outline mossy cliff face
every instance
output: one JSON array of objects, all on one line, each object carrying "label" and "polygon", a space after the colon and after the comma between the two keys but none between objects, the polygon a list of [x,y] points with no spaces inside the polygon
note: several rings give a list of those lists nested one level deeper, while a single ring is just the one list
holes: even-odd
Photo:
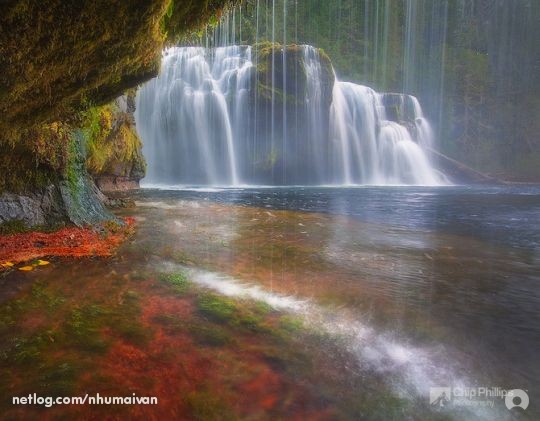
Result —
[{"label": "mossy cliff face", "polygon": [[[33,156],[32,141],[25,144],[26,149],[21,149],[21,165],[16,168],[16,163],[9,160],[2,160],[0,165],[13,173],[4,173],[3,181],[13,191],[0,193],[0,224],[13,224],[16,220],[22,228],[41,226],[56,226],[72,223],[80,226],[115,219],[104,207],[102,197],[92,180],[87,176],[86,163],[86,137],[83,129],[74,129],[64,126],[60,131],[52,130],[53,135],[49,139],[53,145],[62,143],[56,156],[51,156],[52,166],[47,160],[47,147]],[[49,132],[50,126],[44,126],[40,134]],[[17,180],[17,174],[25,174],[28,178]],[[32,159],[37,159],[34,168],[32,168]]]},{"label": "mossy cliff face", "polygon": [[126,0],[45,0],[41,1],[25,0],[8,0],[1,3],[0,11],[0,129],[4,136],[16,137],[19,130],[41,124],[46,121],[63,120],[71,109],[79,109],[82,100],[98,105],[111,101],[126,90],[156,75],[159,68],[161,50],[167,39],[176,38],[198,27],[228,4],[231,0]]},{"label": "mossy cliff face", "polygon": [[[104,144],[88,142],[85,114],[90,107],[98,107],[111,101],[142,82],[155,76],[159,69],[161,50],[166,42],[174,40],[200,27],[234,0],[135,0],[131,1],[109,0],[43,0],[6,0],[0,6],[0,222],[22,219],[26,225],[60,220],[65,222],[90,223],[96,218],[74,218],[70,209],[80,200],[58,200],[67,196],[61,192],[65,186],[76,187],[74,193],[88,192],[89,196],[80,203],[91,208],[100,208],[90,191],[94,189],[89,181],[85,165],[79,165],[87,146],[93,157],[114,156],[127,157],[130,167],[118,171],[131,174],[143,171],[142,158],[132,151],[135,144],[131,122],[115,120],[116,138],[121,140],[121,146],[106,146],[108,154],[97,150]],[[114,160],[93,161],[91,156],[89,165],[94,174],[119,172],[112,167]],[[53,202],[54,212],[50,212],[48,202]],[[82,179],[74,182],[75,177]]]},{"label": "mossy cliff face", "polygon": [[107,192],[112,191],[134,189],[139,187],[139,180],[144,177],[146,170],[146,163],[142,154],[142,145],[135,128],[134,112],[135,108],[135,91],[130,91],[129,93],[120,97],[112,103],[89,111],[92,124],[88,125],[89,137],[88,147],[87,168],[101,191]]},{"label": "mossy cliff face", "polygon": [[111,103],[101,106],[89,108],[78,116],[76,128],[64,123],[45,124],[33,131],[31,136],[16,144],[17,154],[6,154],[6,159],[0,161],[0,167],[5,169],[2,184],[3,189],[12,192],[0,195],[0,223],[16,220],[23,226],[62,224],[67,221],[80,225],[97,223],[113,218],[102,206],[105,197],[97,190],[106,191],[139,187],[138,183],[145,173],[146,166],[142,152],[142,144],[136,133],[133,114],[134,108],[134,92],[130,92]]}]

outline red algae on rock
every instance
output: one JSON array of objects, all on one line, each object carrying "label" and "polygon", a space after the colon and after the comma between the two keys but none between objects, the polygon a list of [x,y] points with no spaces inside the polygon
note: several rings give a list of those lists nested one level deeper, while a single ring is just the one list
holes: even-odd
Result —
[{"label": "red algae on rock", "polygon": [[13,268],[15,264],[47,256],[70,257],[84,257],[93,256],[104,257],[111,256],[123,241],[134,231],[134,218],[124,218],[125,225],[107,223],[102,225],[97,229],[93,227],[66,227],[50,233],[38,232],[30,232],[0,236],[0,263],[4,263],[0,267],[0,271]]}]

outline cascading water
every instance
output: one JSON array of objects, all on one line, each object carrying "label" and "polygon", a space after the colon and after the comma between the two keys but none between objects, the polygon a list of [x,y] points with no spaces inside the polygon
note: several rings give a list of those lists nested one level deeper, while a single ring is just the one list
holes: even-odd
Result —
[{"label": "cascading water", "polygon": [[[249,73],[251,51],[249,47],[233,47],[215,50],[215,56],[212,62],[207,61],[205,48],[172,48],[164,54],[161,75],[146,84],[138,96],[136,117],[138,130],[144,142],[144,152],[149,164],[147,178],[150,182],[167,183],[223,184],[239,184],[237,161],[241,156],[240,151],[236,151],[232,127],[235,126],[234,136],[241,136],[247,123],[243,119],[242,113],[246,106],[246,93],[249,89]],[[235,96],[227,102],[226,96]]]},{"label": "cascading water", "polygon": [[[431,130],[415,97],[399,94],[380,94],[365,86],[336,80],[329,90],[318,48],[309,46],[273,48],[271,54],[271,95],[261,95],[261,71],[252,63],[252,48],[247,46],[232,46],[211,49],[197,47],[171,48],[164,53],[161,74],[140,89],[137,98],[136,122],[148,163],[146,183],[173,185],[228,185],[251,184],[280,185],[308,185],[397,184],[438,185],[444,183],[444,177],[433,168],[425,152],[432,142]],[[300,68],[287,77],[290,60],[296,60]],[[297,81],[299,73],[305,78],[302,85]],[[278,100],[284,113],[276,113]],[[286,118],[293,111],[297,118]]]}]

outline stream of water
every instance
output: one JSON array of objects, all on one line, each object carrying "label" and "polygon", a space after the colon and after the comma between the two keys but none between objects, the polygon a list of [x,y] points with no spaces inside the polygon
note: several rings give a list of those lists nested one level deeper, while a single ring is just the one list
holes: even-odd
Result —
[{"label": "stream of water", "polygon": [[[368,187],[348,188],[180,188],[173,190],[150,190],[141,194],[138,205],[155,213],[151,218],[181,242],[181,248],[200,264],[205,270],[194,269],[193,279],[201,285],[229,296],[262,300],[275,307],[301,315],[310,326],[329,335],[355,357],[361,370],[382,374],[398,396],[425,397],[432,386],[471,387],[485,386],[528,390],[532,399],[538,397],[534,384],[540,373],[540,362],[536,351],[540,345],[538,284],[540,231],[537,216],[540,204],[540,190],[536,187],[459,187],[387,188]],[[456,417],[502,419],[510,416],[500,398],[493,409],[471,408],[470,414],[453,413]],[[529,416],[536,410],[529,407]]]},{"label": "stream of water", "polygon": [[[112,260],[51,259],[51,264],[28,273],[13,271],[0,280],[0,334],[3,338],[1,366],[11,387],[3,392],[6,397],[31,393],[70,395],[89,392],[112,396],[132,393],[159,397],[159,407],[124,407],[124,415],[230,414],[241,418],[362,419],[538,419],[539,334],[539,187],[357,187],[353,188],[291,187],[218,188],[172,186],[167,189],[145,189],[132,194],[137,206],[119,211],[119,215],[136,217],[137,231]],[[493,406],[451,406],[441,410],[430,406],[430,387],[523,389],[529,392],[530,404],[525,412],[519,408],[508,411],[502,398],[487,399]],[[84,416],[84,406],[56,406],[46,411],[53,416]],[[27,414],[39,415],[40,408],[27,407]],[[12,414],[12,404],[3,409]]]}]

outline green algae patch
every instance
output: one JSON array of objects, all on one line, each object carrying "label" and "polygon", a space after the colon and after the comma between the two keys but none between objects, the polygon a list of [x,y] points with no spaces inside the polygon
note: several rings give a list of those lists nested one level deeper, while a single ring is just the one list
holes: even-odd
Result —
[{"label": "green algae patch", "polygon": [[74,393],[78,377],[81,375],[82,367],[78,364],[74,362],[64,362],[60,364],[54,364],[49,366],[43,367],[37,381],[39,385],[39,390],[46,390],[50,396],[68,396]]},{"label": "green algae patch", "polygon": [[296,333],[301,331],[305,328],[303,320],[301,318],[288,315],[285,315],[279,318],[279,328],[283,330],[288,333]]},{"label": "green algae patch", "polygon": [[183,272],[177,272],[173,273],[163,273],[159,275],[159,280],[163,283],[171,287],[175,292],[179,293],[183,293],[187,292],[190,286],[190,283],[185,273]]},{"label": "green algae patch", "polygon": [[0,358],[10,364],[36,365],[41,361],[43,354],[51,343],[51,339],[55,337],[53,332],[44,332],[42,333],[38,333],[24,337],[21,336],[12,338],[5,343],[0,353]]},{"label": "green algae patch", "polygon": [[140,348],[146,347],[152,339],[154,333],[151,327],[144,325],[141,320],[141,305],[139,293],[129,290],[124,292],[121,298],[121,304],[113,308],[106,323],[110,329],[112,334],[119,337],[125,341]]},{"label": "green algae patch", "polygon": [[76,307],[70,313],[66,322],[65,329],[67,343],[73,346],[89,352],[103,353],[107,351],[109,344],[103,337],[101,333],[101,329],[104,323],[103,319],[107,316],[107,312],[102,307],[95,305],[91,305],[80,308]]},{"label": "green algae patch", "polygon": [[274,330],[267,318],[272,310],[264,303],[245,300],[235,300],[211,293],[203,292],[197,298],[197,311],[205,319],[218,324],[225,324],[252,333],[256,333],[263,334],[270,333]]},{"label": "green algae patch", "polygon": [[202,293],[197,300],[197,307],[200,314],[204,317],[219,323],[225,323],[234,321],[238,313],[237,307],[234,301],[221,296],[209,293]]}]

